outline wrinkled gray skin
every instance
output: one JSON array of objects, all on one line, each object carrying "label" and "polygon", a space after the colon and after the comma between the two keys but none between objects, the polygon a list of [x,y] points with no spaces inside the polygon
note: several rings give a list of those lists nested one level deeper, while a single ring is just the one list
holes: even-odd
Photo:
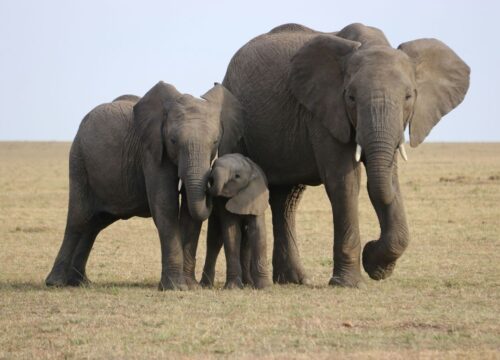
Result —
[{"label": "wrinkled gray skin", "polygon": [[[71,148],[69,165],[70,189],[67,223],[63,242],[52,269],[46,280],[48,286],[79,285],[88,281],[85,270],[88,257],[97,234],[103,229],[118,219],[127,219],[133,216],[152,217],[158,230],[161,246],[162,270],[159,289],[183,289],[197,286],[194,275],[196,247],[202,221],[208,217],[211,211],[211,200],[205,196],[211,161],[215,157],[218,147],[227,140],[221,139],[223,131],[233,135],[242,126],[237,124],[239,105],[232,95],[221,85],[216,85],[200,99],[179,92],[171,85],[159,81],[142,99],[129,95],[122,96],[109,103],[98,106],[83,119]],[[179,178],[183,180],[182,201],[180,206],[178,186]]]},{"label": "wrinkled gray skin", "polygon": [[[265,224],[265,211],[268,206],[269,195],[265,175],[259,167],[249,159],[240,154],[228,154],[217,159],[213,165],[209,181],[211,185],[210,192],[214,199],[214,210],[211,215],[210,219],[217,222],[224,247],[227,267],[225,289],[242,288],[244,283],[251,285],[258,289],[272,285],[267,265],[266,231]],[[207,249],[207,255],[201,283],[205,287],[211,287],[214,281],[215,267],[218,252],[210,253],[211,249]]]},{"label": "wrinkled gray skin", "polygon": [[[273,259],[273,281],[280,283],[308,283],[307,277],[299,258],[295,228],[295,212],[305,185],[324,184],[332,206],[334,223],[333,274],[329,284],[356,287],[361,282],[360,265],[360,241],[358,217],[358,199],[361,167],[355,159],[356,144],[362,147],[361,160],[366,168],[370,199],[379,219],[381,234],[378,240],[368,242],[363,251],[363,266],[371,278],[378,280],[388,277],[408,244],[409,234],[397,173],[397,149],[404,140],[404,129],[409,125],[410,143],[414,147],[420,144],[438,121],[462,101],[469,86],[469,67],[446,45],[436,39],[423,39],[407,42],[394,49],[380,30],[354,23],[335,33],[321,33],[296,24],[286,24],[250,41],[235,54],[228,67],[223,83],[240,102],[246,113],[243,147],[231,151],[244,153],[260,166],[268,177],[273,221],[274,242]],[[211,236],[208,246],[217,248],[216,236]],[[215,231],[209,227],[209,234]]]}]

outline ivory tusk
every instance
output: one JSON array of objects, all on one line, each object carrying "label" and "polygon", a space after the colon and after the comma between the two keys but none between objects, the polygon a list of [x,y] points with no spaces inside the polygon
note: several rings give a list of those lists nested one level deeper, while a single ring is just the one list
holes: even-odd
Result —
[{"label": "ivory tusk", "polygon": [[179,179],[178,186],[178,190],[180,193],[182,186],[182,181],[183,180]]},{"label": "ivory tusk", "polygon": [[406,151],[403,143],[401,143],[399,147],[399,151],[402,158],[406,161],[408,161],[408,159]]},{"label": "ivory tusk", "polygon": [[211,162],[211,168],[216,160],[217,160],[218,156],[218,149],[214,158]]},{"label": "ivory tusk", "polygon": [[361,157],[362,149],[360,145],[358,143],[356,147],[355,158],[356,162],[359,162]]}]

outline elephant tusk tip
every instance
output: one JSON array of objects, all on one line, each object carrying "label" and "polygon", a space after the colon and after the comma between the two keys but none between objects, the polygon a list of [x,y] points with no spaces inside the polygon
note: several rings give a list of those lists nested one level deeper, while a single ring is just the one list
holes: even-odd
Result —
[{"label": "elephant tusk tip", "polygon": [[405,149],[404,144],[400,144],[399,149],[399,150],[401,157],[405,160],[403,161],[408,161],[408,157]]},{"label": "elephant tusk tip", "polygon": [[361,158],[362,149],[360,145],[358,144],[357,143],[355,154],[355,158],[356,162],[359,162]]}]

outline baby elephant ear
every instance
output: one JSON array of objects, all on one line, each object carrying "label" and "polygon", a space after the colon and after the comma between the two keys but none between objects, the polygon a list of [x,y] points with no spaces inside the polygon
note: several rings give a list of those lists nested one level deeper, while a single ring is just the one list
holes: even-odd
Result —
[{"label": "baby elephant ear", "polygon": [[226,208],[229,212],[240,215],[262,215],[268,206],[269,196],[266,179],[262,170],[252,162],[251,163],[253,172],[249,184],[237,194],[226,202]]}]

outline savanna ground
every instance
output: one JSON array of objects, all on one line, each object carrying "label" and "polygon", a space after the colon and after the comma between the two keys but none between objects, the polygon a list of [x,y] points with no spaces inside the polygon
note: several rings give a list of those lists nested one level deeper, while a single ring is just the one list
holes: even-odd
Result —
[{"label": "savanna ground", "polygon": [[[392,277],[376,283],[365,275],[366,287],[359,290],[327,287],[332,267],[332,228],[330,207],[322,187],[308,188],[300,205],[297,223],[303,262],[314,284],[313,288],[298,286],[277,286],[264,290],[221,291],[224,278],[224,257],[219,258],[216,289],[185,292],[157,292],[160,270],[159,242],[152,219],[134,219],[113,224],[98,237],[88,264],[88,274],[93,283],[87,288],[47,289],[43,283],[62,240],[66,217],[68,179],[67,164],[69,143],[0,143],[0,358],[112,358],[209,357],[324,358],[343,357],[366,358],[500,358],[500,144],[425,144],[409,152],[410,162],[400,164],[400,175],[411,232],[411,244],[399,262]],[[378,237],[378,225],[364,187],[359,197],[362,243]],[[198,279],[204,261],[205,245],[203,231],[198,252]],[[271,234],[269,212],[267,233]]]}]

